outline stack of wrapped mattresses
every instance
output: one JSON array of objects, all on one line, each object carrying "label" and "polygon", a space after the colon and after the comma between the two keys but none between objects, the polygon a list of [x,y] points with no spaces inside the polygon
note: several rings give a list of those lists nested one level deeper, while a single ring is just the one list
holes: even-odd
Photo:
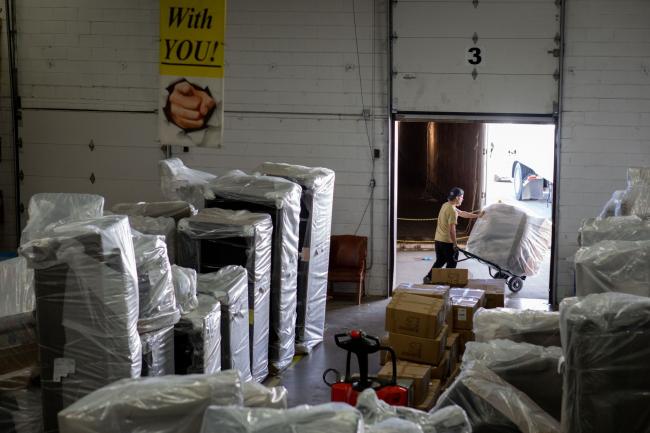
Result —
[{"label": "stack of wrapped mattresses", "polygon": [[323,339],[327,293],[327,279],[329,263],[329,251],[335,175],[333,171],[325,168],[316,168],[279,163],[266,162],[255,169],[265,175],[283,177],[296,183],[302,187],[300,214],[299,241],[298,247],[299,253],[297,287],[296,350],[300,353],[310,353]]},{"label": "stack of wrapped mattresses", "polygon": [[536,275],[539,271],[544,259],[550,248],[552,227],[549,220],[532,215],[517,207],[499,203],[488,206],[484,210],[484,215],[477,220],[470,234],[467,245],[467,251],[499,266],[518,276],[529,276]]},{"label": "stack of wrapped mattresses", "polygon": [[251,374],[256,381],[262,381],[268,374],[268,357],[270,298],[271,252],[272,223],[269,214],[257,214],[243,210],[237,211],[215,208],[203,210],[193,217],[181,220],[178,225],[179,237],[179,263],[204,273],[215,272],[229,265],[239,265],[246,269],[248,277],[249,322],[250,326],[249,337]]},{"label": "stack of wrapped mattresses", "polygon": [[206,207],[236,210],[246,210],[257,213],[264,213],[270,215],[273,227],[271,259],[269,358],[270,368],[275,372],[281,371],[289,367],[295,352],[296,296],[296,288],[301,187],[293,182],[276,177],[247,175],[239,171],[233,171],[211,182],[210,189],[215,198],[211,200],[206,200]]}]

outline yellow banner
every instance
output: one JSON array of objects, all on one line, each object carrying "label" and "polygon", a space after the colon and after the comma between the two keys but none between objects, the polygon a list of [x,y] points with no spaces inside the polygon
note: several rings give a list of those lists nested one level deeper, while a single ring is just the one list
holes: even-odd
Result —
[{"label": "yellow banner", "polygon": [[224,49],[226,0],[160,0],[160,71],[162,75],[211,77],[219,78],[223,77],[224,57]]}]

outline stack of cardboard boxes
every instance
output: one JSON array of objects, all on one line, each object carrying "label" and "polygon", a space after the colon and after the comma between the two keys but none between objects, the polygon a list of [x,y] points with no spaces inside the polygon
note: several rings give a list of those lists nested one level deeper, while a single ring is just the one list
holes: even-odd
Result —
[{"label": "stack of cardboard boxes", "polygon": [[[472,331],[474,313],[480,308],[496,308],[504,305],[505,281],[497,279],[491,280],[475,280],[469,279],[468,269],[433,269],[432,284],[401,284],[393,291],[393,297],[386,310],[386,329],[389,333],[381,342],[393,348],[397,357],[397,376],[400,383],[412,387],[411,406],[424,410],[429,410],[434,406],[439,395],[454,379],[459,372],[461,359],[466,343],[475,339]],[[393,375],[388,353],[382,353],[381,362],[383,367],[377,376],[388,379]]]}]

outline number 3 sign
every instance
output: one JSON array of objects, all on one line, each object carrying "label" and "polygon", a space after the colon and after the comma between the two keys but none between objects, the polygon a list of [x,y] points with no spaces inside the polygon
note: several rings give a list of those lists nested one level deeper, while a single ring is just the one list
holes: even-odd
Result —
[{"label": "number 3 sign", "polygon": [[468,62],[472,65],[477,65],[481,63],[482,61],[481,53],[481,49],[477,47],[473,47],[468,50],[469,56]]}]

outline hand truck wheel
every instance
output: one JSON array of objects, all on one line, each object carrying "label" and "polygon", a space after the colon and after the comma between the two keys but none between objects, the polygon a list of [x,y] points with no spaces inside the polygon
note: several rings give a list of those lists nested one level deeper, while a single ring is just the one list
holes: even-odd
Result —
[{"label": "hand truck wheel", "polygon": [[516,293],[520,291],[523,287],[523,281],[520,277],[514,276],[512,276],[507,282],[508,287],[511,292]]}]

